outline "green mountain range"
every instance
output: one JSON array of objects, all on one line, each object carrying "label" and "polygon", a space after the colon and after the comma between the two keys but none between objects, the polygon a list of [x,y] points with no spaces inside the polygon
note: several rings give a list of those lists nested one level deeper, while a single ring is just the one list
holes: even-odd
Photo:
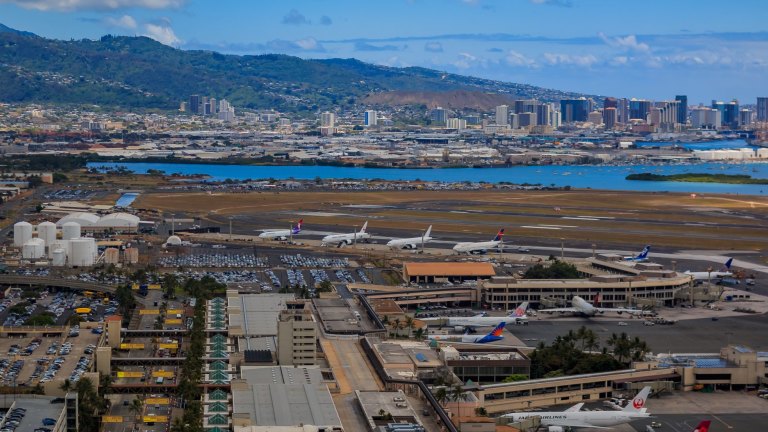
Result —
[{"label": "green mountain range", "polygon": [[447,93],[466,95],[461,98],[446,98],[451,108],[470,108],[487,109],[489,104],[499,102],[498,98],[478,97],[491,93],[510,99],[535,98],[553,101],[585,95],[520,84],[516,84],[445,73],[424,68],[397,68],[374,65],[351,59],[306,60],[286,55],[227,55],[209,51],[191,51],[172,48],[146,37],[105,36],[98,40],[51,40],[0,25],[0,102],[30,102],[97,105],[110,108],[150,109],[173,110],[191,94],[225,98],[238,107],[299,112],[336,107],[350,107],[364,102],[365,97],[387,95],[373,102],[388,105],[428,103],[442,98],[434,96]]}]

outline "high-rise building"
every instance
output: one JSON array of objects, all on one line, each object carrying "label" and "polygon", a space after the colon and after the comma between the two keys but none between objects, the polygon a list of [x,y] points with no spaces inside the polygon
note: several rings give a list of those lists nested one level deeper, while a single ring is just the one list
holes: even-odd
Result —
[{"label": "high-rise building", "polygon": [[495,123],[498,125],[509,125],[509,107],[506,105],[501,105],[496,107],[495,112]]},{"label": "high-rise building", "polygon": [[219,112],[225,112],[229,111],[230,106],[229,102],[225,99],[223,99],[219,101]]},{"label": "high-rise building", "polygon": [[191,95],[189,99],[189,101],[188,108],[190,113],[194,115],[199,113],[200,107],[199,109],[200,102],[200,96],[198,95]]},{"label": "high-rise building", "polygon": [[282,310],[278,316],[277,337],[277,351],[278,363],[282,365],[303,366],[316,364],[317,324],[308,303],[303,301],[287,301],[285,305],[286,309]]},{"label": "high-rise building", "polygon": [[692,127],[698,129],[718,129],[721,125],[721,113],[719,110],[712,108],[699,106],[691,109],[690,114]]},{"label": "high-rise building", "polygon": [[215,115],[217,112],[217,102],[216,98],[211,98],[209,99],[210,109],[210,115]]},{"label": "high-rise building", "polygon": [[660,125],[661,121],[662,109],[657,107],[651,107],[650,111],[646,120],[648,124],[656,126]]},{"label": "high-rise building", "polygon": [[536,106],[536,124],[542,126],[550,126],[552,122],[552,105],[548,103],[543,103]]},{"label": "high-rise building", "polygon": [[200,115],[206,115],[206,107],[209,103],[208,97],[204,96],[200,99],[200,103],[198,106],[198,112],[196,112]]},{"label": "high-rise building", "polygon": [[647,121],[649,112],[650,113],[652,104],[650,100],[645,100],[631,99],[629,102],[629,120],[636,119]]},{"label": "high-rise building", "polygon": [[522,127],[537,126],[537,114],[534,112],[525,112],[523,113],[516,114],[518,122],[518,126],[522,128]]},{"label": "high-rise building", "polygon": [[593,124],[595,125],[599,125],[603,123],[603,116],[601,112],[597,111],[593,111],[588,114],[588,121]]},{"label": "high-rise building", "polygon": [[560,101],[561,115],[562,123],[585,122],[588,116],[590,103],[588,100],[582,97],[578,99],[566,99]]},{"label": "high-rise building", "polygon": [[335,127],[335,114],[331,112],[326,111],[321,114],[320,123],[321,123],[321,127]]},{"label": "high-rise building", "polygon": [[182,112],[186,112],[187,110],[187,103],[186,101],[182,101],[181,103],[180,101],[179,111]]},{"label": "high-rise building", "polygon": [[735,128],[738,127],[739,104],[737,100],[733,100],[728,103],[712,100],[712,108],[718,110],[721,115],[721,127]]},{"label": "high-rise building", "polygon": [[756,120],[759,122],[768,122],[768,97],[757,97],[757,111]]},{"label": "high-rise building", "polygon": [[753,123],[753,117],[754,119],[753,111],[752,111],[748,109],[742,109],[739,113],[739,125],[742,126],[748,126]]},{"label": "high-rise building", "polygon": [[447,115],[446,109],[440,107],[431,110],[430,115],[430,119],[433,123],[441,125],[446,123]]},{"label": "high-rise building", "polygon": [[515,129],[519,128],[519,115],[514,113],[509,113],[508,116],[508,125],[511,129]]},{"label": "high-rise building", "polygon": [[537,106],[540,106],[540,101],[533,99],[528,100],[518,100],[514,101],[514,113],[518,114],[525,113],[536,112]]},{"label": "high-rise building", "polygon": [[449,118],[446,122],[446,128],[449,129],[458,129],[456,130],[466,129],[467,125],[467,121],[463,119],[457,118]]},{"label": "high-rise building", "polygon": [[374,110],[366,110],[364,114],[364,126],[367,127],[375,127],[377,124],[377,112]]},{"label": "high-rise building", "polygon": [[618,108],[618,101],[616,98],[612,97],[607,97],[604,99],[603,108]]},{"label": "high-rise building", "polygon": [[680,105],[678,107],[677,119],[677,123],[684,125],[687,124],[688,116],[688,100],[687,95],[676,95],[675,100],[680,102]]},{"label": "high-rise building", "polygon": [[603,116],[603,123],[606,130],[612,129],[616,126],[617,120],[617,107],[608,107],[603,109],[602,118]]},{"label": "high-rise building", "polygon": [[617,113],[617,119],[618,123],[626,124],[629,123],[629,115],[630,111],[629,108],[629,100],[626,98],[622,98],[618,100]]}]

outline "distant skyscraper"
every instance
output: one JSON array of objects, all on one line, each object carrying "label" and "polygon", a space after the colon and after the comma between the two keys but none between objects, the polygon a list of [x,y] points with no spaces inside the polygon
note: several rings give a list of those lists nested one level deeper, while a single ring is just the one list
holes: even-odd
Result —
[{"label": "distant skyscraper", "polygon": [[540,105],[540,102],[534,99],[528,100],[516,100],[514,103],[514,113],[518,114],[525,113],[531,113],[536,112],[536,108]]},{"label": "distant skyscraper", "polygon": [[536,113],[532,112],[523,112],[525,113],[516,114],[518,121],[519,127],[526,127],[533,126],[537,125],[537,117]]},{"label": "distant skyscraper", "polygon": [[552,122],[552,105],[548,103],[543,103],[536,106],[536,124],[539,125],[550,126]]},{"label": "distant skyscraper", "polygon": [[738,121],[739,105],[737,100],[734,100],[728,103],[712,100],[712,108],[718,110],[721,115],[722,127],[734,128],[738,127]]},{"label": "distant skyscraper", "polygon": [[746,126],[750,125],[753,121],[753,111],[752,111],[748,109],[742,109],[739,113],[739,125],[742,126]]},{"label": "distant skyscraper", "polygon": [[757,97],[757,116],[756,120],[759,122],[768,122],[768,97]]},{"label": "distant skyscraper", "polygon": [[604,100],[603,108],[618,108],[618,101],[616,98],[612,97],[606,97]]},{"label": "distant skyscraper", "polygon": [[603,123],[603,115],[601,112],[597,111],[593,111],[588,114],[588,121],[593,124],[595,125],[599,125]]},{"label": "distant skyscraper", "polygon": [[677,119],[677,123],[685,125],[687,123],[688,115],[688,100],[687,95],[676,95],[675,100],[680,102],[680,105],[678,107]]},{"label": "distant skyscraper", "polygon": [[629,101],[627,98],[623,98],[618,100],[617,113],[617,121],[620,123],[625,124],[629,123]]},{"label": "distant skyscraper", "polygon": [[369,127],[375,127],[377,124],[377,112],[374,110],[367,110],[364,114],[364,126]]},{"label": "distant skyscraper", "polygon": [[463,119],[457,118],[450,118],[446,120],[446,128],[449,129],[458,129],[456,130],[466,129],[467,123],[467,121]]},{"label": "distant skyscraper", "polygon": [[210,115],[215,115],[217,111],[217,101],[215,98],[211,98],[209,99],[210,109]]},{"label": "distant skyscraper", "polygon": [[641,100],[633,99],[629,101],[629,119],[639,119],[647,122],[648,114],[650,113],[652,102],[647,100]]},{"label": "distant skyscraper", "polygon": [[430,111],[430,119],[433,123],[440,124],[445,124],[447,116],[445,108],[438,107]]},{"label": "distant skyscraper", "polygon": [[509,107],[506,105],[501,105],[496,107],[495,112],[495,123],[498,125],[509,125]]},{"label": "distant skyscraper", "polygon": [[200,102],[200,96],[198,95],[191,95],[189,99],[188,109],[190,113],[194,115],[199,113],[200,107],[199,109]]},{"label": "distant skyscraper", "polygon": [[331,112],[326,112],[321,113],[321,127],[335,127],[335,114]]},{"label": "distant skyscraper", "polygon": [[187,108],[187,102],[183,101],[180,103],[179,110],[181,112],[186,112]]},{"label": "distant skyscraper", "polygon": [[617,120],[617,107],[608,107],[603,109],[602,118],[603,116],[603,124],[605,125],[605,129],[610,130],[608,129],[612,129],[616,126]]},{"label": "distant skyscraper", "polygon": [[584,122],[587,121],[589,110],[590,102],[584,98],[572,99],[561,100],[560,104],[562,123]]}]

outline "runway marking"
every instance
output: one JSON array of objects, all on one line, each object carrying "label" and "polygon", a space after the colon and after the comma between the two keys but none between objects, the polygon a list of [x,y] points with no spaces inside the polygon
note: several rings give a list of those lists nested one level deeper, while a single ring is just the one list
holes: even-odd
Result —
[{"label": "runway marking", "polygon": [[712,417],[724,425],[729,429],[733,429],[733,427],[717,416],[713,414],[710,414]]},{"label": "runway marking", "polygon": [[587,218],[604,219],[615,219],[615,217],[601,216],[577,216],[580,218]]},{"label": "runway marking", "polygon": [[521,226],[520,228],[539,229],[556,230],[560,230],[563,229],[559,227],[539,226]]},{"label": "runway marking", "polygon": [[562,219],[576,220],[591,221],[598,221],[603,220],[599,218],[581,217],[582,216],[576,217],[569,217],[565,216],[567,217],[562,217]]},{"label": "runway marking", "polygon": [[539,224],[538,226],[546,227],[550,227],[569,228],[580,228],[577,226],[566,225],[550,224]]}]

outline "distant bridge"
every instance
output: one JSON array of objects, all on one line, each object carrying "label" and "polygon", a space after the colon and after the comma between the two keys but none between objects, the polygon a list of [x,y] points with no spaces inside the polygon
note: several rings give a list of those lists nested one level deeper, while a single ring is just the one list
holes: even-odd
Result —
[{"label": "distant bridge", "polygon": [[76,280],[58,278],[25,276],[13,275],[0,275],[0,285],[5,286],[44,286],[58,288],[64,288],[74,290],[88,290],[97,292],[114,293],[117,287],[105,284],[101,284]]}]

